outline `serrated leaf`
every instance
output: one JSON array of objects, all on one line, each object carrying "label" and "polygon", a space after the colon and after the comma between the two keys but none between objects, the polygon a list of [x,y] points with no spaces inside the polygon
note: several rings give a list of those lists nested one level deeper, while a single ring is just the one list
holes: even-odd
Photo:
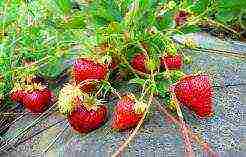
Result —
[{"label": "serrated leaf", "polygon": [[173,14],[169,12],[165,13],[163,16],[159,17],[158,18],[158,19],[156,27],[160,30],[162,30],[166,28],[170,28],[170,27],[174,26]]},{"label": "serrated leaf", "polygon": [[90,8],[89,15],[93,17],[92,19],[94,24],[95,24],[98,26],[102,26],[108,24],[112,22],[119,22],[121,21],[123,17],[118,4],[116,4],[120,2],[118,2],[113,0],[110,0],[106,1],[94,1],[90,4]]},{"label": "serrated leaf", "polygon": [[197,0],[190,8],[191,11],[195,13],[200,14],[204,12],[207,8],[210,2],[209,0]]},{"label": "serrated leaf", "polygon": [[216,19],[221,22],[224,23],[231,21],[235,18],[235,15],[231,12],[226,11],[222,11],[220,12],[216,15]]},{"label": "serrated leaf", "polygon": [[65,14],[71,13],[70,12],[72,8],[72,4],[71,0],[56,0],[56,3],[60,10]]}]

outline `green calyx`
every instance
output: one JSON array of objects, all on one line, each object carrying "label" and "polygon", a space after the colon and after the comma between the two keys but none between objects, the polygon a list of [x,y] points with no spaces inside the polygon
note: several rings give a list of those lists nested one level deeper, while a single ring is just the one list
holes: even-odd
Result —
[{"label": "green calyx", "polygon": [[83,101],[82,103],[86,108],[88,111],[91,110],[95,110],[95,112],[100,104],[101,106],[101,101],[96,99],[96,97],[90,96],[86,96]]},{"label": "green calyx", "polygon": [[71,84],[66,84],[61,90],[58,97],[58,105],[59,111],[63,114],[69,114],[74,109],[76,102],[77,99],[79,98],[83,99],[84,95],[78,86],[75,86]]},{"label": "green calyx", "polygon": [[153,59],[149,59],[146,63],[146,65],[148,69],[148,70],[153,71],[155,71],[159,65],[159,62],[158,61]]}]

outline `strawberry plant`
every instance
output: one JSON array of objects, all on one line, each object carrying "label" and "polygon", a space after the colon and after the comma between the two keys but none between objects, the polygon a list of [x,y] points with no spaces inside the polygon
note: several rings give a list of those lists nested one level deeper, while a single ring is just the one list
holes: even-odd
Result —
[{"label": "strawberry plant", "polygon": [[[131,135],[113,155],[117,157],[136,135],[145,121],[146,117],[151,118],[151,112],[155,112],[154,107],[166,115],[180,127],[182,137],[185,144],[185,152],[190,156],[194,156],[191,144],[191,138],[192,132],[185,120],[181,109],[185,108],[198,118],[209,118],[214,115],[213,95],[213,85],[209,75],[196,73],[188,74],[183,68],[192,62],[191,56],[185,53],[184,49],[198,48],[194,41],[188,39],[184,45],[174,42],[173,35],[182,35],[194,32],[199,32],[203,26],[207,24],[217,28],[221,27],[239,37],[240,33],[231,26],[235,21],[239,22],[238,12],[243,10],[246,5],[239,1],[230,6],[231,2],[207,0],[194,1],[188,0],[181,1],[151,0],[128,0],[124,1],[108,0],[88,1],[54,0],[35,0],[31,1],[13,0],[0,3],[0,49],[0,99],[4,105],[15,105],[16,101],[32,112],[44,112],[52,102],[56,105],[60,113],[64,115],[73,129],[80,133],[88,133],[103,126],[107,121],[111,121],[111,129],[118,131],[124,131],[128,129],[133,129]],[[108,97],[118,99],[111,111],[105,100],[110,101]],[[123,90],[122,87],[129,87],[133,84],[138,88],[137,92]],[[215,154],[210,147],[203,150]],[[161,101],[165,105],[158,105]],[[113,117],[108,116],[110,111]]]}]

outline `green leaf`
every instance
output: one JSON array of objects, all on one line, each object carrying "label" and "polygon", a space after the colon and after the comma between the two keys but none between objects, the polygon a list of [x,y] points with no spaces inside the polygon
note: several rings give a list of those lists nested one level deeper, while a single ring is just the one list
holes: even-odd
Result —
[{"label": "green leaf", "polygon": [[57,26],[58,28],[71,29],[81,29],[85,27],[86,26],[85,19],[84,15],[80,13],[75,13],[66,21],[59,21],[57,22]]},{"label": "green leaf", "polygon": [[144,79],[138,78],[133,78],[135,79],[131,79],[129,82],[129,84],[133,84],[144,85],[145,81]]},{"label": "green leaf", "polygon": [[219,12],[216,16],[216,19],[221,22],[224,23],[231,21],[235,18],[235,15],[232,13],[234,12],[223,11]]},{"label": "green leaf", "polygon": [[239,23],[238,19],[241,17],[240,13],[242,13],[245,9],[246,11],[246,1],[234,0],[220,0],[216,3],[217,5],[215,11],[216,11],[215,16],[216,20],[224,24],[235,24],[235,22]]},{"label": "green leaf", "polygon": [[183,0],[182,3],[182,8],[187,8],[191,5],[192,5],[194,0]]},{"label": "green leaf", "polygon": [[173,14],[169,12],[166,13],[162,16],[158,17],[157,21],[157,25],[155,26],[159,29],[157,30],[162,30],[166,28],[170,28],[170,27],[174,26]]},{"label": "green leaf", "polygon": [[171,84],[172,83],[168,80],[163,80],[161,81],[156,84],[157,86],[157,91],[159,95],[163,98],[165,103],[168,103],[171,99],[171,97],[169,91],[169,87]]},{"label": "green leaf", "polygon": [[158,93],[158,89],[157,84],[153,83],[150,85],[150,91],[155,94]]},{"label": "green leaf", "polygon": [[210,2],[210,0],[198,0],[194,3],[196,4],[193,4],[190,8],[191,11],[195,13],[200,14],[204,12],[207,8]]},{"label": "green leaf", "polygon": [[44,76],[50,78],[54,78],[58,76],[64,69],[62,65],[62,60],[58,59],[54,59],[54,60],[49,61],[47,65],[39,69],[39,72]]},{"label": "green leaf", "polygon": [[93,24],[95,24],[97,26],[103,26],[110,23],[111,22],[119,22],[122,20],[123,16],[119,7],[118,1],[113,0],[109,0],[105,1],[106,0],[101,0],[99,1],[93,1],[89,6],[89,10],[88,14],[93,17],[92,18]]},{"label": "green leaf", "polygon": [[176,83],[179,79],[180,80],[181,77],[185,75],[185,73],[184,72],[179,70],[174,70],[176,71],[170,71],[170,75],[172,83]]},{"label": "green leaf", "polygon": [[56,0],[56,3],[61,11],[65,14],[69,14],[72,8],[72,5],[71,0]]},{"label": "green leaf", "polygon": [[199,26],[195,25],[189,25],[184,27],[183,27],[181,31],[186,34],[191,33],[200,32],[201,30]]},{"label": "green leaf", "polygon": [[147,61],[147,66],[149,70],[153,71],[157,69],[157,67],[159,64],[157,61],[159,60],[149,59],[148,63]]},{"label": "green leaf", "polygon": [[170,84],[169,81],[165,80],[162,80],[164,81],[160,81],[157,85],[157,88],[160,93],[163,94],[168,91],[168,88]]}]

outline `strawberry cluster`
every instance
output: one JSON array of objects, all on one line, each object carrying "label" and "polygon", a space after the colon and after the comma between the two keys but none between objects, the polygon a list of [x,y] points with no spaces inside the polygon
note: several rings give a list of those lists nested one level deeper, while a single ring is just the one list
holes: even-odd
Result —
[{"label": "strawberry cluster", "polygon": [[[58,99],[58,105],[60,112],[66,115],[72,128],[80,133],[88,133],[102,126],[108,119],[109,111],[107,106],[97,99],[98,86],[100,85],[100,82],[107,79],[110,69],[114,69],[118,66],[116,63],[112,64],[105,64],[95,60],[86,58],[80,58],[75,60],[72,69],[72,78],[70,82],[63,87],[60,91]],[[189,75],[183,77],[176,83],[172,85],[172,90],[170,90],[176,97],[178,101],[192,111],[199,117],[210,117],[213,113],[212,100],[213,94],[212,85],[207,75]],[[136,126],[144,115],[147,105],[144,99],[138,99],[131,93],[129,93],[119,97],[119,99],[115,106],[114,112],[112,118],[111,127],[116,130],[120,131],[132,128]],[[46,87],[40,84],[34,83],[31,85],[20,86],[15,86],[10,95],[11,99],[15,102],[22,103],[26,108],[32,112],[43,112],[51,100],[52,96],[52,92]],[[168,54],[160,57],[160,68],[167,71],[173,71],[181,69],[183,65],[183,60],[180,54],[172,55]],[[144,53],[138,53],[132,57],[130,64],[133,69],[142,73],[150,74],[150,72],[148,55]]]},{"label": "strawberry cluster", "polygon": [[[165,55],[160,58],[161,67],[165,69],[174,70],[178,70],[182,68],[183,62],[181,55],[177,54],[175,55]],[[131,61],[131,66],[136,70],[145,73],[150,73],[150,71],[148,65],[148,59],[149,59],[145,53],[136,53],[138,54],[134,55]]]},{"label": "strawberry cluster", "polygon": [[[212,115],[213,113],[213,108],[212,106],[213,102],[212,97],[213,99],[213,90],[212,85],[208,76],[206,75],[191,75],[189,76],[185,76],[180,79],[177,83],[173,85],[173,89],[175,89],[171,92],[174,92],[179,102],[188,108],[192,111],[198,116],[202,118],[203,117],[208,117]],[[162,56],[160,59],[160,64],[161,68],[171,70],[177,70],[181,69],[183,65],[183,61],[182,56],[178,54],[174,55],[173,55],[167,54],[169,55]],[[148,59],[144,53],[137,53],[133,58],[131,62],[132,67],[136,70],[142,72],[147,73],[149,72],[147,64],[147,59]]]}]

